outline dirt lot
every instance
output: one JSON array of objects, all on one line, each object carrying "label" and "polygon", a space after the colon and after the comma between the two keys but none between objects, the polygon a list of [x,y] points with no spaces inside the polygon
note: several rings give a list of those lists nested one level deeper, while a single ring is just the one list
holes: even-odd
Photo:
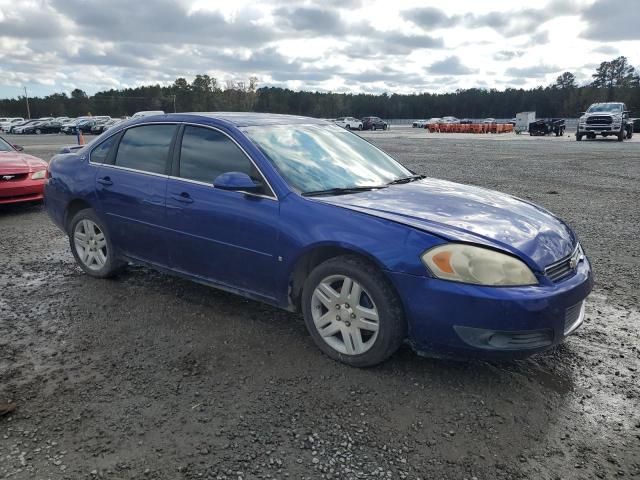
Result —
[{"label": "dirt lot", "polygon": [[[503,136],[431,135],[407,128],[363,134],[419,173],[499,189],[542,204],[567,220],[576,230],[595,267],[597,285],[588,305],[586,323],[563,347],[529,360],[502,364],[421,359],[406,348],[378,369],[354,370],[327,359],[313,345],[298,316],[199,285],[134,267],[114,281],[89,279],[74,265],[65,236],[53,226],[39,206],[0,209],[0,399],[18,402],[18,411],[0,419],[0,478],[223,479],[497,479],[631,478],[640,476],[640,264],[640,138],[625,142]],[[10,138],[25,145],[27,151],[46,159],[70,137],[53,136]]]}]

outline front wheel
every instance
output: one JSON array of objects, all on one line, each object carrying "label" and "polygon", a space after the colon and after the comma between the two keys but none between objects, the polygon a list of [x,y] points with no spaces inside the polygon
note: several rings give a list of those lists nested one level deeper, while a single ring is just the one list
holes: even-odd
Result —
[{"label": "front wheel", "polygon": [[388,281],[375,266],[356,256],[346,255],[331,259],[321,264],[313,270],[305,282],[303,290],[302,303],[305,324],[312,338],[321,351],[333,359],[357,367],[368,367],[381,363],[392,355],[400,346],[406,336],[406,326],[400,300]]},{"label": "front wheel", "polygon": [[346,125],[345,127],[347,130],[351,130],[351,129],[350,125]]},{"label": "front wheel", "polygon": [[620,142],[623,142],[626,136],[626,129],[622,126],[620,131],[617,136],[617,140]]},{"label": "front wheel", "polygon": [[116,274],[122,269],[124,264],[116,258],[113,246],[109,237],[108,230],[92,209],[83,209],[76,214],[71,221],[69,231],[70,246],[75,259],[84,272],[91,276],[98,278],[107,278]]},{"label": "front wheel", "polygon": [[576,139],[577,141],[581,141],[583,136],[582,134],[578,133],[576,133]]}]

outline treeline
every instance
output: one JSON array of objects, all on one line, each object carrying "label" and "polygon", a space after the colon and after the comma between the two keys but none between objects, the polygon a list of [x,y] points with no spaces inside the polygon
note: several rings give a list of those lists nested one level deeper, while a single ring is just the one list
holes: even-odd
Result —
[{"label": "treeline", "polygon": [[[520,111],[536,110],[538,117],[573,117],[595,101],[622,101],[640,117],[640,78],[636,70],[628,64],[626,57],[619,57],[609,62],[603,62],[593,75],[593,82],[579,87],[572,73],[566,72],[559,76],[553,85],[526,90],[510,88],[504,90],[475,88],[440,94],[425,93],[415,94],[354,94],[296,91],[273,87],[257,88],[257,80],[251,77],[248,82],[227,82],[224,86],[208,75],[197,75],[191,83],[181,77],[169,86],[152,85],[128,89],[103,91],[91,96],[76,88],[69,96],[63,93],[29,99],[31,117],[52,116],[78,116],[90,113],[118,117],[144,110],[163,110],[167,112],[212,111],[251,111],[292,114],[328,118],[349,115],[359,117],[375,115],[385,118],[417,118],[449,115],[472,118],[492,117],[510,118]],[[0,99],[0,116],[26,116],[26,104],[24,96],[16,99]]]}]

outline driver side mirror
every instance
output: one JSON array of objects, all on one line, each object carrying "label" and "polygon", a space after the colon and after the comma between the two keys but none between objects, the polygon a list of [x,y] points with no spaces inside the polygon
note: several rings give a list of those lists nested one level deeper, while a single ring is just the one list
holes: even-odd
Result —
[{"label": "driver side mirror", "polygon": [[24,147],[20,145],[19,145],[16,144],[12,145],[15,150],[19,152],[20,152],[24,151]]},{"label": "driver side mirror", "polygon": [[578,115],[581,116],[585,115],[587,113],[584,111],[580,112],[578,112]]},{"label": "driver side mirror", "polygon": [[238,172],[226,172],[217,177],[214,182],[214,187],[224,190],[233,191],[242,191],[253,192],[257,191],[259,187],[246,173]]},{"label": "driver side mirror", "polygon": [[624,113],[622,114],[631,115],[631,111],[627,110],[626,110],[622,112]]}]

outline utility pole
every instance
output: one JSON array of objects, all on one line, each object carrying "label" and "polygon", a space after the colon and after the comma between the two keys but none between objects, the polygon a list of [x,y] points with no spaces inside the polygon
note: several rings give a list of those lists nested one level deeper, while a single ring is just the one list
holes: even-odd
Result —
[{"label": "utility pole", "polygon": [[27,92],[26,86],[22,87],[24,88],[26,104],[27,112],[27,118],[30,119],[30,113],[29,100]]},{"label": "utility pole", "polygon": [[173,105],[174,113],[176,113],[176,96],[174,93],[173,98]]}]

